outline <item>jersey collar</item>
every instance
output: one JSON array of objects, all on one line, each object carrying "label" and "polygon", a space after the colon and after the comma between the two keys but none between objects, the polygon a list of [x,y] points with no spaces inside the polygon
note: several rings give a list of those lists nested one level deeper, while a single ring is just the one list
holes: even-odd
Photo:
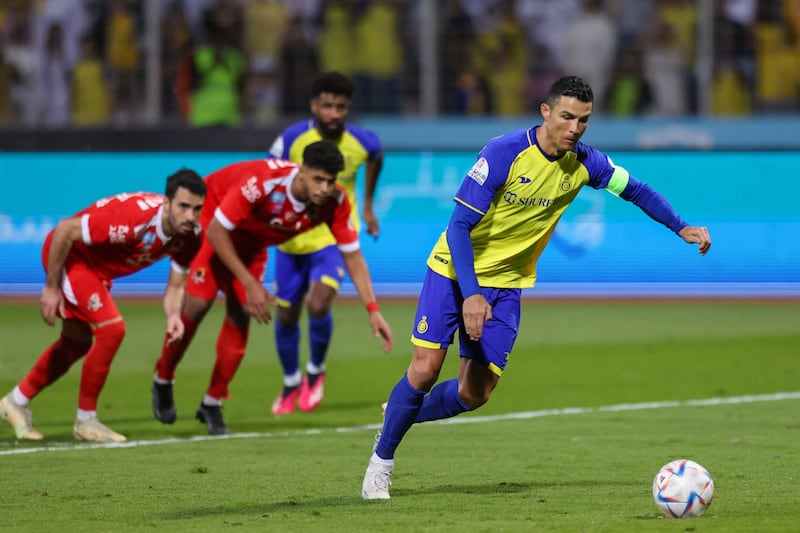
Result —
[{"label": "jersey collar", "polygon": [[163,226],[163,211],[166,203],[162,203],[159,208],[156,215],[156,222],[155,227],[157,235],[162,242],[166,242],[170,240],[170,237],[166,235]]},{"label": "jersey collar", "polygon": [[294,197],[291,191],[292,185],[299,171],[299,166],[298,168],[293,169],[291,173],[287,178],[286,186],[286,190],[287,196],[291,203],[292,207],[295,212],[301,212],[307,207],[306,203],[300,201]]}]

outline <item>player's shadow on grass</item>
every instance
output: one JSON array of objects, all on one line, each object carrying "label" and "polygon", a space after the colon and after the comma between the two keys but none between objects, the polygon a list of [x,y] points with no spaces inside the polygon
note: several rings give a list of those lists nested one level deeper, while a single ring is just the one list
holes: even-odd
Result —
[{"label": "player's shadow on grass", "polygon": [[[157,515],[158,520],[176,521],[206,516],[260,515],[266,518],[291,513],[318,513],[320,509],[362,505],[369,506],[390,504],[392,500],[387,501],[367,502],[363,501],[358,493],[358,487],[355,486],[352,494],[326,498],[315,498],[310,495],[307,499],[300,497],[271,502],[258,503],[252,502],[240,504],[233,502],[229,505],[216,504],[208,507],[197,506],[183,509],[174,509]],[[517,481],[499,482],[489,482],[481,484],[448,484],[419,489],[397,489],[392,492],[392,499],[411,497],[425,497],[448,494],[484,496],[502,494],[528,494],[539,503],[546,504],[546,490],[555,488],[572,487],[596,487],[606,489],[611,485],[629,486],[635,483],[599,481],[595,480],[578,480],[569,482],[521,482]],[[657,518],[656,514],[652,516],[642,515],[634,518],[641,519]]]},{"label": "player's shadow on grass", "polygon": [[392,491],[392,496],[422,496],[442,494],[472,494],[481,495],[525,493],[537,489],[547,489],[559,487],[586,487],[631,486],[636,484],[631,482],[615,482],[591,480],[577,480],[564,482],[507,481],[499,482],[490,482],[479,484],[443,484],[421,489],[407,488],[397,488]]}]

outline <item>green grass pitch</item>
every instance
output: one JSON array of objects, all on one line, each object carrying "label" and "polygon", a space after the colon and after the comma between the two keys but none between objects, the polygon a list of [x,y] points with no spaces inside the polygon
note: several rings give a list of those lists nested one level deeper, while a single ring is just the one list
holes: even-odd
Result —
[{"label": "green grass pitch", "polygon": [[[389,502],[362,502],[360,484],[380,417],[380,404],[408,366],[415,301],[382,301],[382,309],[395,334],[394,352],[385,355],[370,334],[363,306],[346,298],[336,303],[334,340],[329,358],[325,400],[317,411],[276,418],[268,411],[282,384],[270,326],[253,325],[249,349],[223,409],[233,438],[210,438],[193,415],[208,383],[223,305],[215,304],[177,373],[178,422],[166,427],[152,417],[149,388],[165,325],[159,301],[118,300],[129,331],[114,364],[97,408],[102,421],[130,438],[128,447],[77,445],[72,437],[80,365],[31,402],[36,427],[47,436],[43,443],[17,443],[9,426],[0,422],[0,530],[25,531],[361,531],[420,532],[434,531],[695,532],[795,532],[800,510],[800,301],[713,301],[541,301],[534,298],[524,300],[520,335],[506,372],[488,405],[447,422],[414,426],[397,452],[393,491]],[[40,321],[37,299],[0,302],[0,395],[11,389],[58,333]],[[701,518],[680,520],[661,518],[651,498],[651,480],[661,465],[681,456],[700,462],[713,474],[717,488],[712,506]],[[451,349],[441,378],[454,377],[458,363],[457,350]]]}]

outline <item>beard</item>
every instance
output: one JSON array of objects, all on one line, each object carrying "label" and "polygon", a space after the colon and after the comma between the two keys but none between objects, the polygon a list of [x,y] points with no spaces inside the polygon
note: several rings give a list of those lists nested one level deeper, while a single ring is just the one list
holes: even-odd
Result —
[{"label": "beard", "polygon": [[193,233],[195,228],[195,223],[185,223],[186,225],[178,223],[177,219],[173,218],[170,216],[167,220],[165,232],[172,236],[177,235],[187,235]]},{"label": "beard", "polygon": [[344,123],[340,123],[335,125],[335,126],[330,123],[319,122],[318,130],[323,138],[327,140],[336,140],[340,139],[345,129]]}]

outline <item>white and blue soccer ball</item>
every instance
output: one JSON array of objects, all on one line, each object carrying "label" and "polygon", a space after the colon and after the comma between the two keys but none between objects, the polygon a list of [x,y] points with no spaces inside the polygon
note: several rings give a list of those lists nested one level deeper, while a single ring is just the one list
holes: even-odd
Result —
[{"label": "white and blue soccer ball", "polygon": [[668,463],[660,469],[653,480],[652,489],[653,497],[656,505],[663,515],[672,518],[678,518],[699,517],[707,510],[712,501],[714,492],[714,482],[712,477],[704,467],[694,461],[686,459],[678,459]]}]

